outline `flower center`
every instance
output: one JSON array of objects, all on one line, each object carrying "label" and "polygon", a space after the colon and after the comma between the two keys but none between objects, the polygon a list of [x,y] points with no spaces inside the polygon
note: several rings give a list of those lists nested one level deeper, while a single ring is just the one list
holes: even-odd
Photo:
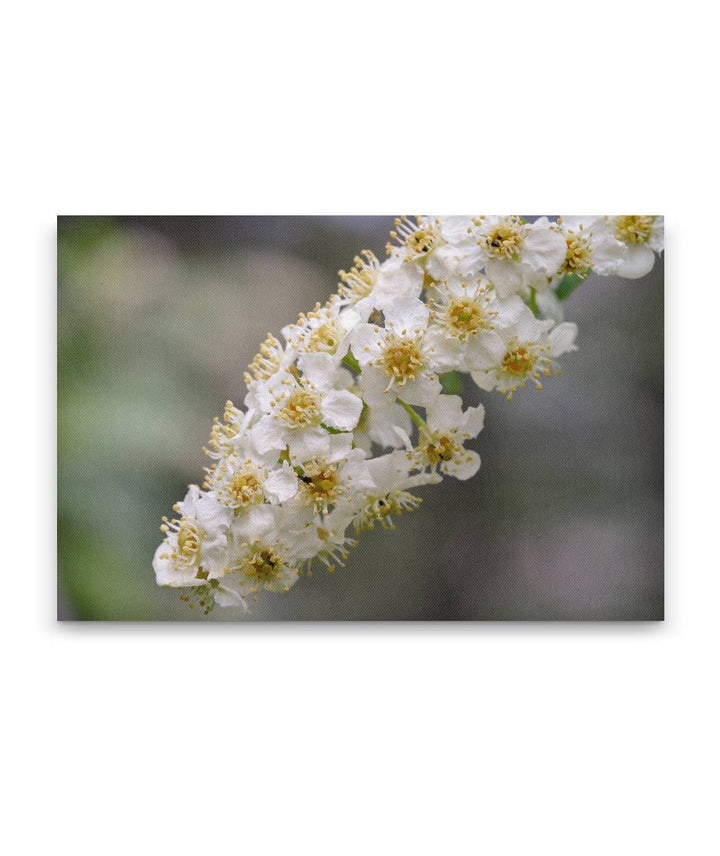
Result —
[{"label": "flower center", "polygon": [[382,528],[392,530],[396,528],[392,517],[401,515],[403,511],[414,510],[420,505],[422,499],[405,491],[397,490],[380,497],[371,498],[364,508],[356,517],[353,524],[356,533],[366,530],[373,530],[377,522]]},{"label": "flower center", "polygon": [[249,465],[244,469],[235,473],[230,480],[224,490],[219,491],[219,497],[223,503],[229,506],[240,506],[245,507],[256,503],[262,500],[262,485],[253,467]]},{"label": "flower center", "polygon": [[422,432],[424,436],[421,439],[421,450],[430,464],[435,465],[452,460],[456,452],[462,448],[448,434],[430,434],[426,432]]},{"label": "flower center", "polygon": [[425,256],[431,253],[440,243],[440,236],[432,229],[426,228],[424,229],[419,229],[406,237],[404,243],[413,258],[417,258]]},{"label": "flower center", "polygon": [[277,413],[278,418],[285,422],[289,427],[300,428],[318,424],[320,420],[320,410],[318,396],[314,391],[303,389],[297,389],[290,394],[285,401],[284,405]]},{"label": "flower center", "polygon": [[325,352],[334,354],[342,337],[340,326],[336,321],[328,321],[315,328],[310,334],[307,346],[307,350],[314,352]]},{"label": "flower center", "polygon": [[565,259],[559,271],[560,275],[571,274],[586,274],[589,270],[591,266],[592,252],[592,248],[588,241],[582,237],[573,233],[566,234],[567,251]]},{"label": "flower center", "polygon": [[230,508],[246,507],[263,501],[263,485],[264,477],[262,470],[258,468],[250,458],[240,463],[234,455],[231,455],[211,469],[206,469],[207,474],[203,488],[215,491],[220,502]]},{"label": "flower center", "polygon": [[621,216],[617,218],[616,227],[616,236],[618,240],[627,244],[637,244],[646,243],[649,239],[652,231],[653,217],[632,215],[630,216]]},{"label": "flower center", "polygon": [[495,227],[485,238],[485,246],[488,253],[491,257],[499,259],[515,259],[518,257],[521,244],[521,235],[513,228],[506,225]]},{"label": "flower center", "polygon": [[311,462],[303,466],[303,474],[300,479],[307,497],[315,505],[318,510],[323,510],[333,502],[339,492],[340,484],[337,466],[333,464],[325,464],[317,462]]},{"label": "flower center", "polygon": [[449,325],[452,331],[462,338],[468,334],[473,334],[482,328],[489,329],[493,325],[489,325],[485,318],[482,307],[475,301],[468,298],[463,299],[453,299],[448,307],[447,314]]},{"label": "flower center", "polygon": [[379,361],[387,375],[398,381],[400,385],[415,379],[422,366],[422,354],[420,342],[416,339],[398,336],[390,330],[386,335],[383,351]]},{"label": "flower center", "polygon": [[201,535],[197,525],[192,521],[183,517],[180,522],[178,530],[177,542],[178,548],[178,554],[189,563],[193,562],[197,555],[200,547]]},{"label": "flower center", "polygon": [[[439,246],[444,243],[440,230],[432,223],[427,223],[421,218],[417,218],[417,222],[404,217],[395,220],[396,230],[390,231],[390,237],[398,242],[399,246],[405,249],[405,260],[423,260]],[[388,253],[393,253],[393,246],[389,241],[385,248]]]},{"label": "flower center", "polygon": [[525,346],[519,345],[508,350],[505,355],[502,362],[502,367],[506,373],[519,377],[524,377],[532,373],[539,355],[535,353]]},{"label": "flower center", "polygon": [[243,558],[236,569],[250,579],[254,580],[261,584],[277,579],[281,575],[283,564],[282,559],[270,549],[257,547],[253,549],[251,553]]},{"label": "flower center", "polygon": [[357,302],[371,293],[379,275],[379,263],[373,252],[364,249],[362,256],[357,256],[353,259],[354,265],[348,273],[341,269],[338,274],[341,280],[338,289],[340,295],[351,303]]}]

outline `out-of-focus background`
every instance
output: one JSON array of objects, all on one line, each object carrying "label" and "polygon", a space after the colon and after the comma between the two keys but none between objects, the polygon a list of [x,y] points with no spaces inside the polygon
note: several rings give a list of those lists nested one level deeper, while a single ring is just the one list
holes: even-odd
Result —
[{"label": "out-of-focus background", "polygon": [[58,616],[63,619],[125,620],[410,619],[658,620],[663,614],[663,262],[644,279],[633,281],[591,277],[565,302],[567,317],[579,324],[578,352],[561,357],[563,376],[548,380],[542,391],[523,389],[509,403],[498,393],[479,393],[468,379],[463,394],[467,404],[485,403],[487,425],[473,445],[484,460],[479,475],[467,482],[451,480],[418,491],[425,499],[418,510],[399,519],[396,532],[363,532],[344,569],[300,580],[287,594],[264,593],[248,614],[218,608],[206,618],[179,601],[179,591],[155,586],[151,560],[161,537],[159,522],[191,482],[201,483],[205,445],[214,414],[219,416],[228,397],[240,405],[244,395],[242,373],[268,331],[274,332],[335,290],[338,268],[348,268],[359,249],[371,249],[381,258],[393,217],[59,217],[58,230]]}]

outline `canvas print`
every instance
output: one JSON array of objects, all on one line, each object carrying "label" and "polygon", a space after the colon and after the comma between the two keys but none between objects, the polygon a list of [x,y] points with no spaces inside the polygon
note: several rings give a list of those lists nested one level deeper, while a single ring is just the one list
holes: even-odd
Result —
[{"label": "canvas print", "polygon": [[663,615],[663,218],[658,215],[466,215],[375,217],[58,217],[58,617],[65,620],[279,621],[283,620],[659,620]]}]

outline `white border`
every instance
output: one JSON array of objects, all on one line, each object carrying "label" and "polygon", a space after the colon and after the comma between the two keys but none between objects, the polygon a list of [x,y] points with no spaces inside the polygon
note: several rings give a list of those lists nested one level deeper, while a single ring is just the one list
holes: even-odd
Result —
[{"label": "white border", "polygon": [[[716,150],[713,27],[702,20],[699,2],[675,8],[646,3],[462,4],[306,4],[129,3],[24,4],[7,12],[9,37],[0,62],[8,85],[1,234],[6,248],[4,365],[11,392],[4,409],[6,594],[2,631],[6,657],[4,794],[6,852],[143,853],[253,852],[566,854],[711,853],[718,845],[711,814],[717,751],[716,628],[718,611],[716,399],[717,336],[711,320],[718,298],[713,211]],[[57,213],[376,213],[430,209],[446,212],[476,210],[568,213],[642,210],[667,216],[667,623],[638,625],[57,626],[54,616],[54,218]]]}]

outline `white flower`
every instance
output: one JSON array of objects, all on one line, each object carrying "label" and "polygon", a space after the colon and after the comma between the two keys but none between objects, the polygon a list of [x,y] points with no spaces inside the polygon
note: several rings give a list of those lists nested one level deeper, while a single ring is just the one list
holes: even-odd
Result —
[{"label": "white flower", "polygon": [[430,346],[424,341],[429,317],[428,306],[417,298],[403,298],[385,310],[385,328],[370,324],[360,324],[352,331],[352,351],[366,376],[364,390],[370,396],[368,404],[379,403],[382,393],[391,393],[393,399],[398,396],[408,403],[425,406],[439,394],[441,387],[432,366],[433,357]]},{"label": "white flower", "polygon": [[554,290],[550,289],[536,294],[535,299],[536,305],[543,318],[551,320],[557,324],[563,322],[565,318],[563,304]]},{"label": "white flower", "polygon": [[266,477],[263,488],[266,496],[269,501],[274,504],[279,504],[287,501],[296,495],[298,491],[298,487],[296,475],[292,467],[287,460],[283,460],[282,464],[279,468],[275,468]]},{"label": "white flower", "polygon": [[290,516],[282,506],[263,505],[252,508],[245,514],[233,519],[224,565],[217,577],[220,590],[215,599],[256,597],[260,590],[287,592],[299,577],[298,563],[302,558],[296,548],[297,535],[305,530],[311,521],[309,516],[302,518],[295,509]]},{"label": "white flower", "polygon": [[252,411],[244,412],[235,407],[232,401],[228,400],[225,405],[224,413],[222,422],[216,417],[213,424],[209,441],[209,448],[204,448],[204,452],[211,458],[218,459],[234,454],[242,456],[248,452],[252,442],[249,428],[254,415]]},{"label": "white flower", "polygon": [[360,255],[354,257],[350,271],[341,270],[337,273],[341,281],[338,285],[338,294],[343,305],[353,306],[370,295],[376,286],[380,273],[380,263],[374,254],[368,250],[363,250]]},{"label": "white flower", "polygon": [[347,333],[361,319],[357,313],[347,312],[341,313],[342,301],[336,295],[323,306],[318,303],[312,311],[300,315],[298,321],[283,328],[282,333],[288,343],[288,347],[297,354],[314,353],[325,353],[336,356],[339,360],[348,352]]},{"label": "white flower", "polygon": [[352,501],[338,507],[331,516],[331,522],[337,522],[339,518],[344,526],[351,522],[356,532],[374,528],[377,523],[384,529],[395,529],[393,517],[400,515],[405,511],[417,508],[421,500],[409,492],[414,488],[441,481],[443,477],[434,472],[411,475],[412,464],[411,456],[404,452],[398,450],[368,461],[368,469],[374,484],[373,489],[365,493],[359,493]]},{"label": "white flower", "polygon": [[556,274],[555,278],[559,281],[565,277],[573,275],[582,278],[586,278],[594,266],[595,243],[592,239],[591,231],[584,227],[583,223],[579,222],[575,228],[571,220],[559,220],[556,227],[566,242],[566,250],[565,257]]},{"label": "white flower", "polygon": [[[392,256],[380,265],[374,257],[366,251],[368,261],[355,257],[355,265],[349,273],[340,270],[342,281],[339,287],[340,297],[340,305],[346,307],[340,312],[346,327],[354,326],[358,318],[366,322],[374,313],[381,312],[393,303],[404,298],[419,298],[423,287],[423,271],[416,266],[404,264],[400,256]],[[351,316],[345,321],[345,315]]]},{"label": "white flower", "polygon": [[520,297],[512,296],[506,300],[501,300],[496,291],[489,283],[480,278],[470,284],[458,279],[451,279],[436,286],[430,299],[431,311],[431,325],[425,338],[432,350],[434,364],[439,371],[461,370],[467,371],[493,364],[504,354],[504,340],[495,329],[513,325],[527,309]]},{"label": "white flower", "polygon": [[391,256],[405,263],[406,267],[415,268],[421,272],[421,280],[427,285],[450,277],[467,273],[471,270],[473,261],[472,244],[468,242],[468,231],[472,224],[468,216],[442,216],[422,215],[412,219],[404,217],[395,219],[395,227],[390,236],[396,243],[388,242],[386,249]]},{"label": "white flower", "polygon": [[352,447],[352,436],[348,434],[340,434],[329,437],[329,452],[322,456],[313,456],[308,460],[293,460],[298,485],[297,502],[312,505],[317,512],[326,512],[329,507],[345,500],[354,493],[373,486],[366,463],[366,453],[361,449]]},{"label": "white flower", "polygon": [[615,274],[624,255],[625,247],[617,240],[603,217],[566,216],[558,220],[557,227],[566,240],[567,246],[566,258],[558,273],[558,279],[573,274],[584,277],[590,268],[594,273],[602,276]]},{"label": "white flower", "polygon": [[391,241],[386,244],[386,252],[395,256],[406,262],[414,262],[424,265],[433,253],[446,243],[441,222],[435,217],[418,216],[413,219],[404,216],[395,219],[394,229],[390,234]]},{"label": "white flower", "polygon": [[632,280],[646,275],[654,267],[655,255],[663,252],[664,238],[664,221],[662,217],[633,215],[609,217],[562,217],[558,224],[566,233],[572,231],[577,236],[581,236],[588,240],[592,248],[592,270],[599,275],[617,275]]},{"label": "white flower", "polygon": [[364,371],[359,378],[357,393],[365,401],[359,422],[353,433],[355,444],[370,454],[373,443],[382,448],[399,448],[402,444],[397,429],[399,428],[407,434],[412,430],[412,423],[408,412],[390,395],[386,394],[383,387],[384,379]]},{"label": "white flower", "polygon": [[269,333],[260,348],[244,375],[244,379],[248,389],[252,390],[255,381],[267,380],[278,372],[288,369],[295,360],[296,354],[292,349],[285,349],[276,337]]},{"label": "white flower", "polygon": [[291,455],[303,459],[327,453],[330,434],[328,428],[340,431],[350,431],[356,426],[362,409],[362,400],[347,389],[336,389],[335,385],[348,381],[348,373],[336,366],[331,355],[324,353],[306,354],[298,360],[299,375],[280,371],[266,382],[258,383],[255,390],[255,398],[259,407],[264,414],[252,428],[253,443],[261,454],[271,451],[279,453],[288,448]]},{"label": "white flower", "polygon": [[207,470],[205,487],[216,497],[218,502],[232,509],[243,509],[267,500],[276,503],[288,500],[297,493],[297,482],[294,472],[285,460],[280,467],[271,468],[250,457],[244,459],[231,455],[219,461],[213,468]]},{"label": "white flower", "polygon": [[153,562],[157,584],[175,587],[203,585],[208,576],[216,573],[224,558],[228,520],[221,506],[212,498],[202,493],[198,485],[191,485],[183,501],[176,504],[173,508],[181,517],[171,520],[164,516],[161,528],[166,535],[165,540],[157,548]]},{"label": "white flower", "polygon": [[606,226],[614,235],[618,242],[624,246],[625,251],[616,271],[619,276],[634,279],[644,276],[652,270],[655,260],[655,254],[661,254],[664,246],[664,221],[663,217],[632,215],[605,218]]},{"label": "white flower", "polygon": [[472,378],[481,389],[489,390],[498,389],[510,400],[517,389],[525,386],[527,381],[531,381],[538,389],[542,388],[541,378],[561,373],[554,358],[568,351],[575,350],[574,342],[577,332],[576,325],[565,322],[554,327],[551,320],[536,319],[530,311],[526,310],[517,323],[501,331],[505,343],[503,356],[496,364],[471,372]]},{"label": "white flower", "polygon": [[475,475],[480,467],[480,457],[475,451],[465,449],[463,445],[467,440],[475,438],[483,428],[485,411],[484,406],[471,407],[463,412],[461,397],[452,395],[440,395],[427,410],[426,427],[420,429],[418,447],[413,453],[413,463],[420,468],[438,469],[446,474],[464,481]]},{"label": "white flower", "polygon": [[531,288],[540,291],[547,290],[551,284],[565,258],[567,249],[566,241],[545,217],[540,218],[533,223],[524,223],[520,218],[512,216],[508,217],[488,216],[476,219],[472,238],[477,246],[478,261],[484,261],[485,274],[504,299],[517,292],[526,296]]},{"label": "white flower", "polygon": [[287,592],[299,578],[299,570],[290,557],[290,546],[270,537],[261,538],[257,537],[250,541],[244,541],[232,547],[228,555],[226,573],[222,579],[222,596],[235,596],[242,599],[251,596],[257,599],[258,592],[263,589],[276,592]]}]

